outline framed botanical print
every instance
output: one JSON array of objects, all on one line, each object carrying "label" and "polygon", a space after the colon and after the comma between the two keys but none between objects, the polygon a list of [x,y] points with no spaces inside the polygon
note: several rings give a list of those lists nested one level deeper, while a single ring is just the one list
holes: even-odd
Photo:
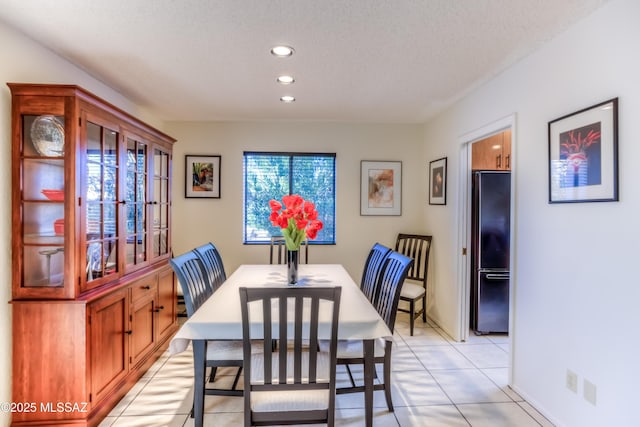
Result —
[{"label": "framed botanical print", "polygon": [[220,198],[220,178],[221,156],[217,155],[185,155],[186,162],[185,167],[185,198]]},{"label": "framed botanical print", "polygon": [[612,201],[618,201],[618,99],[614,98],[548,122],[549,150],[549,203]]},{"label": "framed botanical print", "polygon": [[361,215],[401,215],[402,197],[402,162],[398,161],[363,161],[361,163]]}]

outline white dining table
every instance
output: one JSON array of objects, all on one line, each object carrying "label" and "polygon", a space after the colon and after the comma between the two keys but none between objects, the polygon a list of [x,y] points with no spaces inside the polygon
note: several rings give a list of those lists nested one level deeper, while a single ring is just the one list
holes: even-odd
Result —
[{"label": "white dining table", "polygon": [[[211,340],[242,340],[242,323],[239,292],[239,287],[287,287],[287,265],[260,265],[241,265],[191,317],[190,316],[172,339],[169,346],[170,354],[176,354],[186,350],[191,342],[193,344],[194,360],[194,419],[196,427],[203,426],[206,341]],[[373,425],[373,396],[375,372],[374,355],[374,339],[392,336],[387,325],[341,264],[300,264],[299,269],[299,281],[295,286],[313,286],[317,287],[342,286],[339,320],[338,336],[339,340],[362,340],[364,352],[365,420],[368,427]]]}]

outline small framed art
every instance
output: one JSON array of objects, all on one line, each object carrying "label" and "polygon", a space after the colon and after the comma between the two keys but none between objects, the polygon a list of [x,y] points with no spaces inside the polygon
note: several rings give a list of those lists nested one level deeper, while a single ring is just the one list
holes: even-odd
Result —
[{"label": "small framed art", "polygon": [[447,158],[446,157],[429,162],[429,204],[434,205],[446,205],[446,194],[447,172]]},{"label": "small framed art", "polygon": [[549,203],[618,201],[618,172],[617,168],[618,146],[618,99],[615,98],[548,122],[549,152]]},{"label": "small framed art", "polygon": [[361,163],[361,215],[388,215],[397,216],[401,215],[402,195],[402,162],[398,161],[363,161]]},{"label": "small framed art", "polygon": [[185,198],[220,198],[220,178],[221,156],[217,155],[185,155],[186,162],[185,169]]}]

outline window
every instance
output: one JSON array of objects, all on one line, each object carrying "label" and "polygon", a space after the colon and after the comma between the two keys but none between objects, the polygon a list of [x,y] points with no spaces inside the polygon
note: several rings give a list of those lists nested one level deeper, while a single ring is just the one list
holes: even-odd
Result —
[{"label": "window", "polygon": [[269,220],[271,210],[269,204],[270,199],[281,200],[282,196],[289,194],[299,194],[305,199],[314,202],[324,227],[310,243],[321,244],[335,244],[335,153],[284,153],[262,152],[244,152],[244,243],[268,243],[272,235],[281,235],[280,229],[273,226]]}]

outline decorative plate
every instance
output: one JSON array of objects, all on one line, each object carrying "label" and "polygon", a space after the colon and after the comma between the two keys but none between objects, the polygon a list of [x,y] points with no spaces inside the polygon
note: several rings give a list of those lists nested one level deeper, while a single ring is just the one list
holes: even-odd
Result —
[{"label": "decorative plate", "polygon": [[57,157],[63,156],[64,152],[64,126],[57,118],[51,115],[44,115],[36,117],[31,127],[31,138],[37,152],[42,156]]}]

